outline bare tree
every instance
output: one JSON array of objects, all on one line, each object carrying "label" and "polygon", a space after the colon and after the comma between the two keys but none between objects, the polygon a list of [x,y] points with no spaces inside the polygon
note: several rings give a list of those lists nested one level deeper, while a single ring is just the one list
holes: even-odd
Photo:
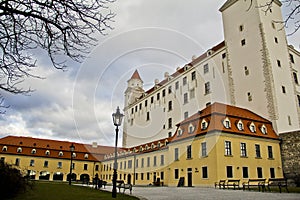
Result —
[{"label": "bare tree", "polygon": [[88,52],[91,46],[96,44],[95,32],[105,35],[107,30],[112,29],[111,24],[115,15],[108,9],[108,4],[116,0],[0,0],[0,89],[14,94],[27,93],[32,90],[20,88],[18,84],[26,79],[26,77],[39,77],[30,73],[30,69],[36,67],[36,59],[31,52],[36,49],[42,49],[47,53],[54,67],[58,69],[64,69],[66,66],[65,59],[70,58],[75,61],[80,62]]},{"label": "bare tree", "polygon": [[[293,30],[287,35],[291,35],[298,31],[300,28],[300,0],[281,0],[282,5],[289,9],[288,14],[285,16],[283,16],[283,21],[274,21],[274,22],[282,24],[282,28],[294,27],[290,30]],[[270,0],[265,3],[266,4],[258,5],[259,8],[262,8],[265,13],[266,13],[272,10],[272,7],[275,2],[280,0]],[[250,7],[248,8],[252,7],[253,0],[250,0]]]}]

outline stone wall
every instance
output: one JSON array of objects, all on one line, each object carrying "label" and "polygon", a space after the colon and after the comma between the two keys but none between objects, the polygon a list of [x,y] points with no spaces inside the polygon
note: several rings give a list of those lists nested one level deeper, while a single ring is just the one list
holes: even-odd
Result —
[{"label": "stone wall", "polygon": [[285,177],[296,184],[297,187],[300,187],[300,130],[298,131],[290,132],[286,133],[282,133],[279,135],[282,140],[281,149],[282,156],[283,170]]}]

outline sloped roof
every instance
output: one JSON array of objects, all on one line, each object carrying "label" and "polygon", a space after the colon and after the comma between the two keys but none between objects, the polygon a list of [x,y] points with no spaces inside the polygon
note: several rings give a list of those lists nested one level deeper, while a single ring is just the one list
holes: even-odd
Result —
[{"label": "sloped roof", "polygon": [[137,70],[136,69],[130,79],[137,79],[142,80]]},{"label": "sloped roof", "polygon": [[[213,131],[217,131],[236,134],[247,136],[274,139],[279,139],[278,135],[277,135],[272,126],[272,123],[266,119],[246,109],[220,103],[215,103],[198,112],[176,125],[178,128],[176,132],[170,140],[172,142],[183,139],[197,136],[206,134]],[[230,128],[226,128],[223,124],[225,117],[229,120],[231,124]],[[244,129],[239,131],[237,124],[240,120],[243,123]],[[201,124],[204,119],[208,124],[207,128],[203,129],[201,128]],[[256,132],[251,132],[249,126],[252,122],[256,128]],[[263,125],[267,130],[267,134],[262,133],[260,129]],[[189,133],[188,126],[192,126],[196,129],[191,133]],[[178,135],[178,129],[180,129],[182,133],[181,135]]]}]

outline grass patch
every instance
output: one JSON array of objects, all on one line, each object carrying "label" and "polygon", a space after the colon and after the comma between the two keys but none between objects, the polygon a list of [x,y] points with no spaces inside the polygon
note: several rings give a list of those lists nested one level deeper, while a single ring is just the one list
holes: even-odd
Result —
[{"label": "grass patch", "polygon": [[[66,183],[58,182],[46,182],[36,181],[33,185],[33,189],[29,189],[27,192],[23,193],[12,199],[13,200],[52,200],[56,199],[63,200],[102,200],[113,199],[110,192],[102,191],[98,190],[88,187],[84,187],[72,185],[71,186]],[[138,198],[124,194],[117,193],[117,199],[124,200],[137,200]]]}]

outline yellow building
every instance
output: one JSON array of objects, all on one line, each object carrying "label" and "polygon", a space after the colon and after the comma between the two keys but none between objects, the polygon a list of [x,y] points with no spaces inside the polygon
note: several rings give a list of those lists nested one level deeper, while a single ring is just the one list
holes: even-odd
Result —
[{"label": "yellow building", "polygon": [[24,175],[29,175],[32,179],[41,180],[57,180],[64,181],[69,180],[71,161],[71,154],[70,147],[73,143],[75,149],[73,152],[72,180],[91,181],[93,177],[97,174],[99,175],[101,165],[100,160],[102,160],[105,154],[113,151],[113,147],[100,146],[95,143],[92,145],[53,140],[41,139],[26,137],[21,137],[10,136],[0,139],[0,159],[8,164],[12,165],[22,171]]},{"label": "yellow building", "polygon": [[[245,109],[218,103],[214,103],[178,124],[176,132],[172,137],[144,144],[138,145],[132,148],[124,149],[118,153],[118,179],[137,185],[162,184],[170,186],[177,186],[181,178],[184,186],[213,186],[215,182],[221,179],[240,179],[241,183],[251,178],[262,178],[283,177],[280,149],[280,140],[272,127],[272,123],[250,111]],[[114,155],[110,154],[105,156],[102,162],[101,179],[111,182],[113,170]]]}]

